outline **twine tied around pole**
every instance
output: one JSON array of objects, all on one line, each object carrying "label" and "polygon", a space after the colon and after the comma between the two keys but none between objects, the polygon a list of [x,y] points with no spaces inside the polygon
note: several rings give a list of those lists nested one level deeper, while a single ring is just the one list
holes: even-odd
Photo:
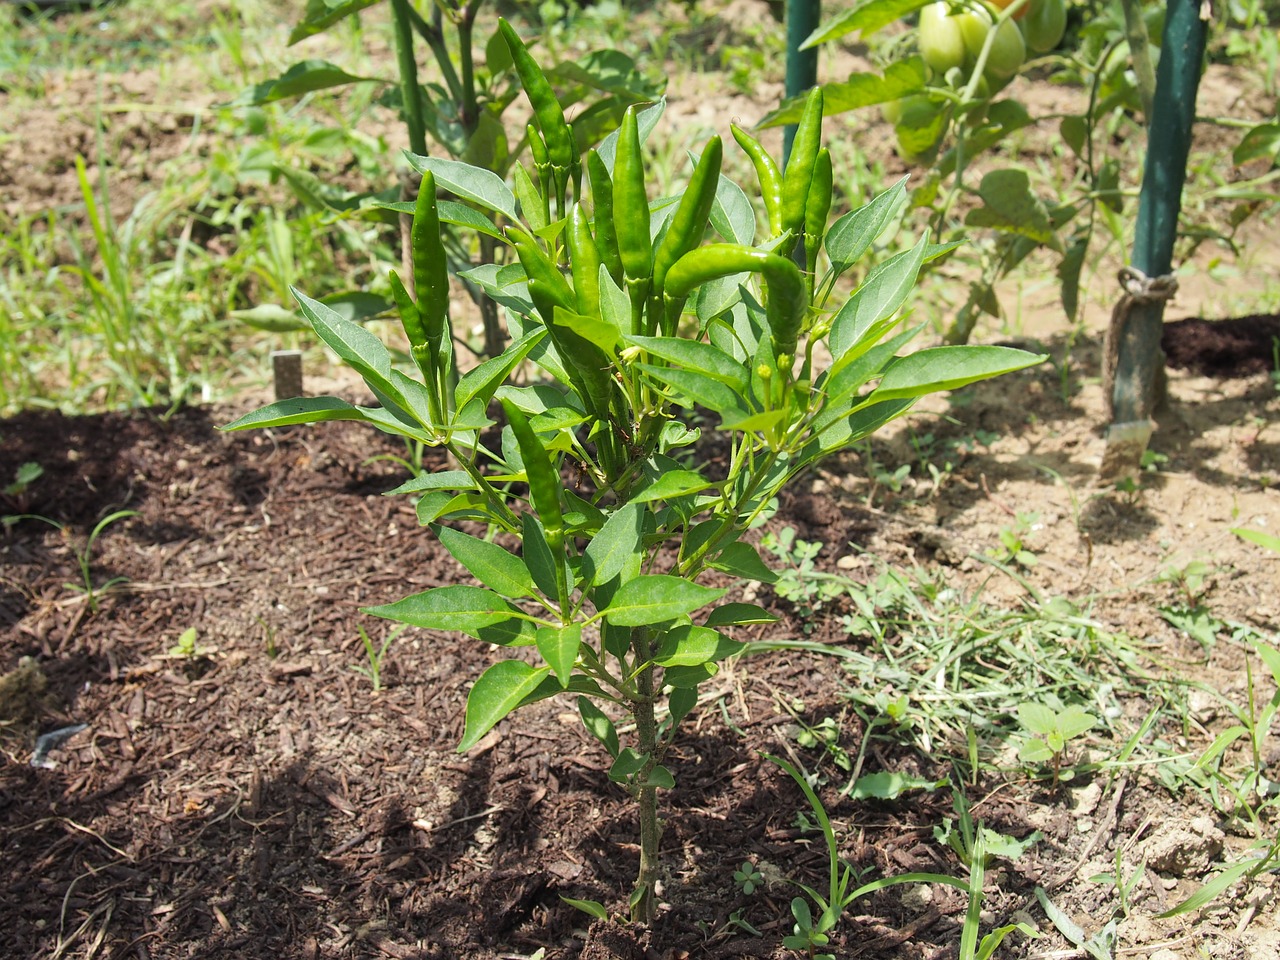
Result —
[{"label": "twine tied around pole", "polygon": [[1168,302],[1178,291],[1178,283],[1175,275],[1171,273],[1151,278],[1134,266],[1125,266],[1118,273],[1118,280],[1123,292],[1113,309],[1105,340],[1103,372],[1104,397],[1109,421],[1114,418],[1114,389],[1120,341],[1134,306]]}]

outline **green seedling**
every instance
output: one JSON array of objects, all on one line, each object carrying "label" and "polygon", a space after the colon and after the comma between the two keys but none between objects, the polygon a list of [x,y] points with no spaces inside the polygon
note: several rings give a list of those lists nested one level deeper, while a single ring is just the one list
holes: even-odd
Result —
[{"label": "green seedling", "polygon": [[1039,512],[1022,513],[1018,512],[1014,525],[1000,529],[999,536],[1003,551],[989,552],[989,555],[1004,563],[1012,562],[1025,569],[1030,569],[1038,565],[1038,558],[1026,545],[1026,538],[1036,527],[1040,518]]},{"label": "green seedling", "polygon": [[[370,331],[298,292],[297,301],[319,337],[364,378],[380,405],[366,408],[336,397],[306,397],[275,403],[229,424],[233,430],[347,418],[439,448],[452,459],[452,469],[411,478],[396,491],[416,497],[416,514],[479,585],[449,583],[365,612],[420,628],[462,632],[496,648],[498,657],[468,692],[460,751],[469,750],[515,709],[554,696],[573,697],[584,725],[605,750],[610,780],[636,800],[640,870],[630,900],[632,920],[648,923],[656,916],[661,828],[657,798],[676,781],[667,763],[681,726],[723,660],[744,650],[734,630],[775,619],[755,604],[723,601],[731,583],[776,581],[755,547],[742,539],[797,477],[837,450],[845,450],[908,411],[919,397],[1041,362],[1044,358],[1006,347],[933,348],[897,355],[920,328],[901,330],[901,314],[924,261],[952,248],[923,237],[912,249],[869,270],[858,295],[835,294],[838,278],[863,257],[906,199],[904,183],[829,226],[832,183],[829,156],[821,147],[822,96],[812,96],[784,169],[744,130],[734,136],[753,161],[768,222],[762,230],[748,193],[721,175],[723,144],[717,136],[705,143],[682,193],[651,203],[643,139],[655,129],[664,104],[626,111],[620,129],[584,158],[544,75],[509,30],[506,41],[538,120],[534,172],[513,166],[514,189],[489,170],[432,155],[406,158],[422,176],[413,215],[413,292],[395,273],[389,278],[416,375],[393,367],[390,351]],[[500,353],[466,370],[454,344],[442,221],[459,214],[436,195],[442,190],[471,203],[466,221],[505,247],[504,258],[464,272],[467,279],[506,308],[511,335]],[[686,456],[701,432],[713,432],[727,444],[728,462],[713,469]],[[478,521],[519,546],[511,549],[458,528]],[[801,271],[792,255],[803,249],[811,271]],[[495,445],[479,441],[490,428],[500,434]]]},{"label": "green seedling", "polygon": [[782,565],[777,571],[777,579],[773,586],[775,593],[781,598],[795,605],[804,633],[811,633],[815,626],[814,617],[825,605],[845,592],[847,579],[817,570],[816,560],[822,549],[822,543],[797,539],[795,528],[788,526],[777,533],[767,532],[761,537],[761,546],[772,554]]},{"label": "green seedling", "polygon": [[1114,870],[1110,873],[1097,874],[1090,877],[1089,881],[1113,887],[1116,893],[1120,915],[1127,918],[1130,912],[1130,902],[1132,895],[1145,876],[1145,862],[1139,864],[1126,878],[1123,861],[1125,844],[1117,844],[1114,859]]},{"label": "green seedling", "polygon": [[357,627],[366,656],[366,664],[352,665],[351,669],[370,679],[374,694],[382,690],[382,668],[385,655],[392,642],[407,628],[407,624],[398,624],[390,630],[380,645],[376,645],[362,625]]},{"label": "green seedling", "polygon": [[4,487],[2,492],[5,497],[19,499],[25,495],[32,484],[44,475],[44,468],[38,463],[31,460],[20,465],[15,471],[14,480]]},{"label": "green seedling", "polygon": [[1075,947],[1093,960],[1115,960],[1118,941],[1117,919],[1113,917],[1096,933],[1090,936],[1063,911],[1052,902],[1043,888],[1037,886],[1035,893],[1047,917],[1062,936]]},{"label": "green seedling", "polygon": [[168,655],[175,658],[186,659],[196,659],[206,651],[197,644],[198,633],[196,627],[190,627],[185,630],[168,650]]},{"label": "green seedling", "polygon": [[[101,584],[94,585],[92,569],[92,552],[98,538],[112,523],[137,515],[137,511],[123,510],[111,513],[100,520],[92,529],[82,549],[72,547],[81,575],[80,583],[65,583],[64,587],[84,595],[91,611],[97,612],[99,599],[112,588],[128,581],[127,577],[117,576]],[[47,524],[58,530],[65,538],[67,534],[66,526],[58,521],[36,514],[5,515],[0,521],[6,528],[23,520],[36,520]]]},{"label": "green seedling", "polygon": [[763,877],[753,861],[745,860],[738,869],[734,871],[733,877],[734,881],[739,887],[744,895],[750,896],[763,884]]},{"label": "green seedling", "polygon": [[1248,542],[1253,543],[1276,554],[1280,554],[1280,537],[1266,532],[1247,528],[1232,528],[1231,532],[1238,537]]},{"label": "green seedling", "polygon": [[1068,744],[1094,727],[1099,719],[1075,703],[1058,710],[1042,702],[1027,702],[1018,705],[1017,718],[1027,736],[1017,754],[1022,762],[1033,765],[1051,764],[1054,784],[1074,778],[1074,771],[1063,767]]}]

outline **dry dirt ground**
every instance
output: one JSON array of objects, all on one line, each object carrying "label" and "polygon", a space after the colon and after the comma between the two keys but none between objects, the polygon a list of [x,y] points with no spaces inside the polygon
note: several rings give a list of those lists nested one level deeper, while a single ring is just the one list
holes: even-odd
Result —
[{"label": "dry dirt ground", "polygon": [[[867,732],[847,695],[856,682],[830,654],[780,650],[731,663],[690,722],[671,765],[679,786],[663,797],[666,907],[653,933],[587,920],[560,897],[596,898],[620,911],[638,859],[633,810],[567,702],[549,701],[514,717],[465,757],[455,753],[465,692],[491,655],[472,640],[422,632],[404,634],[389,647],[382,692],[353,670],[365,656],[356,626],[386,635],[357,609],[458,578],[457,566],[417,524],[410,501],[381,496],[403,479],[397,443],[349,425],[227,436],[216,429],[244,410],[189,408],[166,420],[144,413],[75,418],[34,411],[0,423],[0,483],[32,460],[45,472],[27,491],[5,493],[0,513],[42,515],[0,530],[0,918],[7,956],[19,958],[517,958],[783,958],[794,881],[825,882],[823,843],[796,818],[806,807],[797,786],[759,754],[790,752],[830,780],[821,790],[849,862],[872,878],[919,870],[962,876],[967,869],[931,832],[953,813],[949,790],[857,803],[841,797],[842,774],[796,740],[797,724],[837,719],[841,748],[856,754]],[[1280,955],[1280,923],[1269,874],[1182,918],[1156,918],[1247,852],[1254,837],[1204,791],[1161,779],[1158,764],[1110,764],[1153,709],[1165,709],[1134,755],[1200,756],[1235,720],[1219,699],[1168,679],[1202,684],[1243,709],[1249,660],[1261,705],[1275,690],[1262,664],[1232,634],[1277,637],[1280,558],[1229,533],[1234,526],[1280,533],[1280,402],[1270,356],[1276,318],[1259,318],[1216,366],[1172,371],[1170,404],[1152,446],[1164,457],[1130,494],[1096,483],[1103,421],[1097,338],[1044,336],[1052,364],[932,402],[896,429],[805,480],[770,525],[823,545],[816,568],[867,584],[885,569],[920,570],[959,594],[1016,612],[1033,599],[1065,598],[1136,656],[1124,677],[1106,653],[1079,656],[1121,691],[1118,715],[1073,752],[1085,772],[1061,786],[1005,757],[988,755],[978,782],[965,785],[976,816],[1009,837],[1044,836],[1019,858],[990,865],[983,929],[1022,918],[1043,936],[1007,941],[998,957],[1069,958],[1086,955],[1052,928],[1033,893],[1038,885],[1091,936],[1117,918],[1116,956],[1269,960]],[[0,146],[0,186],[8,212],[75,204],[79,192],[66,158],[94,147],[96,77],[50,79],[47,115]],[[887,889],[854,904],[832,940],[836,957],[953,958],[967,904],[957,890]],[[151,161],[208,147],[178,111],[109,113],[119,204],[144,195]],[[783,620],[742,640],[808,640],[878,657],[871,639],[843,628],[847,596],[811,612],[763,588],[756,597]],[[947,777],[965,743],[874,737],[863,770]],[[1187,599],[1168,571],[1204,565],[1195,599],[1215,619],[1198,641],[1159,613]],[[125,578],[92,607],[74,586],[94,522],[117,508],[138,512],[107,527],[90,553],[92,582]],[[120,98],[152,103],[169,76],[149,69],[105,80]],[[1013,529],[1039,562],[1005,576],[985,559]],[[1165,343],[1175,361],[1231,338],[1190,325]],[[1089,878],[1114,871],[1118,851],[1126,879],[1146,865],[1122,909],[1114,889]],[[86,725],[33,766],[36,735],[77,724]],[[767,884],[748,897],[731,877],[744,858],[761,865]],[[1180,311],[1214,318],[1211,290]],[[689,98],[672,116],[706,113],[707,98]],[[1249,758],[1236,742],[1222,767],[1237,772]],[[1260,758],[1270,778],[1278,755],[1264,738]],[[752,105],[735,102],[719,112],[751,119]],[[1261,835],[1275,837],[1274,812],[1262,811]],[[895,483],[873,481],[906,465],[912,472]],[[170,651],[194,627],[194,652]]]}]

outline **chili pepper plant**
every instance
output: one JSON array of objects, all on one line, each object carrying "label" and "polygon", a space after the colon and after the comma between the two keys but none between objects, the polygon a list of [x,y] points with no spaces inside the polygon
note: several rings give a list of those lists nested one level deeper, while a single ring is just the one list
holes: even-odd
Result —
[{"label": "chili pepper plant", "polygon": [[[852,296],[832,302],[835,280],[860,261],[905,200],[904,182],[829,225],[832,191],[831,155],[821,147],[822,93],[809,95],[785,170],[744,130],[731,131],[754,165],[766,221],[760,225],[750,194],[721,173],[722,141],[710,138],[679,196],[650,199],[643,146],[663,107],[628,108],[619,131],[581,158],[546,78],[512,31],[503,30],[536,118],[535,173],[515,167],[512,187],[490,171],[458,161],[410,156],[423,175],[412,228],[416,297],[394,273],[392,285],[418,377],[394,367],[388,350],[372,333],[301,293],[295,295],[318,335],[366,381],[379,405],[363,407],[333,396],[273,403],[228,425],[234,429],[351,419],[449,451],[457,468],[415,477],[395,491],[417,497],[417,516],[478,583],[436,587],[365,611],[416,627],[464,632],[503,654],[469,689],[460,751],[468,750],[513,710],[552,696],[573,697],[585,726],[609,754],[609,777],[637,800],[641,856],[630,911],[639,922],[654,917],[660,827],[657,792],[674,784],[666,755],[718,663],[739,650],[732,628],[775,619],[760,606],[730,600],[733,582],[775,579],[745,534],[796,476],[908,411],[918,397],[1038,363],[1043,357],[995,346],[938,347],[898,356],[920,327],[902,328],[901,311],[923,263],[947,249],[925,240],[873,268]],[[504,307],[512,338],[501,354],[461,371],[453,347],[437,191],[444,189],[483,208],[476,225],[514,252],[512,264],[479,266],[467,275]],[[727,467],[698,461],[701,432],[719,434],[730,450]],[[455,527],[458,520],[487,523],[495,537],[478,538]],[[542,377],[516,383],[516,368],[532,363]]]}]

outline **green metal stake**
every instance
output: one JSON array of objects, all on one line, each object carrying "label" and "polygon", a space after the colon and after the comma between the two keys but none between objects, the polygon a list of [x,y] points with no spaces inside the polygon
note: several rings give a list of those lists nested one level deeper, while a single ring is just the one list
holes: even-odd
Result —
[{"label": "green metal stake", "polygon": [[1125,289],[1113,312],[1108,337],[1105,378],[1112,413],[1101,476],[1114,479],[1137,471],[1153,430],[1152,414],[1159,399],[1157,388],[1165,361],[1160,347],[1165,303],[1177,286],[1170,273],[1195,112],[1196,95],[1205,53],[1207,24],[1201,17],[1202,0],[1169,0],[1149,131],[1148,152],[1139,201],[1137,228],[1130,269],[1121,274]]},{"label": "green metal stake", "polygon": [[[787,42],[786,59],[785,97],[789,99],[803,95],[817,83],[818,51],[816,47],[802,51],[799,46],[818,28],[820,13],[820,0],[787,0],[786,9]],[[784,165],[789,156],[797,125],[791,124],[784,127],[784,140],[783,157]]]}]

